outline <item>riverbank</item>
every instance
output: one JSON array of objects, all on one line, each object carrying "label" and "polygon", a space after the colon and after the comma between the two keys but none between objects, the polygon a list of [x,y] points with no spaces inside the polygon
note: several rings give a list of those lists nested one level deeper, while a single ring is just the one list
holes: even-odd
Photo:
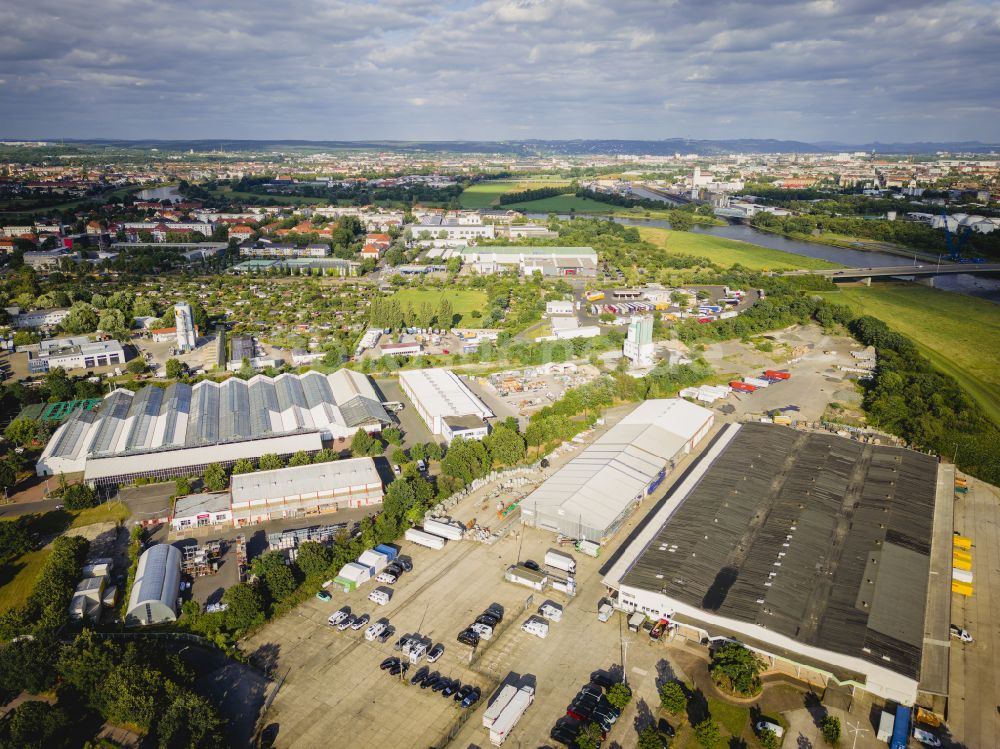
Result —
[{"label": "riverbank", "polygon": [[676,231],[660,227],[640,226],[638,230],[641,238],[663,248],[668,253],[693,255],[706,258],[717,265],[727,268],[737,264],[749,269],[759,271],[814,270],[841,268],[845,266],[823,259],[809,257],[767,248],[746,242],[705,233],[686,232]]},{"label": "riverbank", "polygon": [[973,399],[980,404],[991,420],[1000,425],[1000,305],[972,297],[955,294],[912,283],[877,282],[870,287],[853,286],[822,294],[831,302],[843,304],[860,314],[870,314],[886,322],[889,326],[912,339],[923,354],[940,370],[952,376]]},{"label": "riverbank", "polygon": [[938,262],[939,256],[923,250],[918,250],[891,243],[828,233],[822,233],[818,235],[808,235],[799,233],[778,231],[765,227],[749,225],[756,231],[797,241],[806,242],[862,252],[872,252],[885,253],[907,258],[930,262]]}]

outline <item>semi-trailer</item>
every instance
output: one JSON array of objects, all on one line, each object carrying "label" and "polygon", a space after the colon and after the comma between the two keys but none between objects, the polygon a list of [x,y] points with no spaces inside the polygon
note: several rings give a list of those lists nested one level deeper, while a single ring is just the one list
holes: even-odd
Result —
[{"label": "semi-trailer", "polygon": [[440,536],[425,532],[418,529],[412,528],[406,530],[404,534],[404,539],[417,544],[423,546],[437,550],[443,549],[447,541]]},{"label": "semi-trailer", "polygon": [[743,381],[758,388],[767,388],[771,384],[769,380],[763,378],[749,377],[745,377]]},{"label": "semi-trailer", "polygon": [[498,746],[502,745],[507,737],[517,724],[527,709],[532,704],[534,697],[534,691],[532,687],[525,686],[518,690],[507,705],[502,710],[490,728],[490,738],[491,744]]},{"label": "semi-trailer", "polygon": [[749,383],[737,381],[730,381],[729,386],[734,390],[749,393],[755,392],[757,388],[753,385]]},{"label": "semi-trailer", "polygon": [[464,536],[464,528],[458,525],[438,520],[430,519],[424,521],[423,528],[424,531],[441,537],[450,540],[461,541]]},{"label": "semi-trailer", "polygon": [[518,691],[517,687],[509,684],[503,687],[495,699],[486,709],[483,715],[483,727],[487,728],[491,728],[505,707],[509,704],[511,700]]},{"label": "semi-trailer", "polygon": [[790,373],[783,371],[769,370],[765,370],[764,376],[769,379],[782,380],[786,380],[790,379],[791,375]]}]

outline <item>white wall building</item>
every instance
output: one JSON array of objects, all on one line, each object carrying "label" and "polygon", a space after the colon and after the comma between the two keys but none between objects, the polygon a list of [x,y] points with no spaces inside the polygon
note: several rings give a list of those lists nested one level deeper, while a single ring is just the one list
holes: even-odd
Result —
[{"label": "white wall building", "polygon": [[58,308],[38,310],[22,311],[17,306],[6,308],[10,316],[10,323],[15,329],[36,328],[50,328],[58,325],[71,313],[69,308]]},{"label": "white wall building", "polygon": [[172,528],[176,531],[181,531],[192,528],[232,524],[232,515],[230,503],[230,493],[226,492],[209,492],[178,497],[175,501],[170,523]]},{"label": "white wall building", "polygon": [[623,344],[623,355],[632,362],[633,367],[651,367],[654,363],[655,348],[652,340],[653,320],[650,316],[633,316],[628,326],[626,339]]},{"label": "white wall building", "polygon": [[189,304],[184,302],[174,304],[177,348],[182,351],[188,351],[193,350],[196,346],[196,336],[192,310]]},{"label": "white wall building", "polygon": [[445,369],[424,369],[420,370],[405,370],[400,372],[400,386],[433,434],[442,436],[448,444],[456,437],[480,439],[488,433],[487,419],[495,415],[455,373]]},{"label": "white wall building", "polygon": [[232,520],[236,528],[281,518],[302,517],[335,512],[339,509],[363,507],[381,503],[383,496],[383,484],[372,458],[357,458],[330,462],[236,475],[232,477]]},{"label": "white wall building", "polygon": [[125,363],[125,350],[118,341],[92,341],[85,336],[49,339],[40,342],[38,355],[29,355],[29,372],[36,374],[46,373],[54,368],[60,367],[66,370],[86,369]]},{"label": "white wall building", "polygon": [[570,315],[574,314],[574,305],[573,301],[556,300],[546,302],[546,313],[550,315]]}]

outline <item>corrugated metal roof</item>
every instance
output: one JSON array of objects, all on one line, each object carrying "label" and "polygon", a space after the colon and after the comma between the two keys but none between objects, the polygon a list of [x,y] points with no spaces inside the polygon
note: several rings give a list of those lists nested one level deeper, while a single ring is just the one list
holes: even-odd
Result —
[{"label": "corrugated metal roof", "polygon": [[346,460],[243,474],[233,475],[231,490],[233,503],[321,493],[354,488],[360,490],[372,487],[381,487],[382,483],[372,458],[356,458]]},{"label": "corrugated metal roof", "polygon": [[867,445],[830,435],[809,434],[778,426],[749,424],[744,425],[620,581],[625,585],[650,590],[736,621],[748,622],[820,648],[861,658],[914,678],[919,670],[929,563],[929,549],[938,462],[932,457],[900,449]]}]

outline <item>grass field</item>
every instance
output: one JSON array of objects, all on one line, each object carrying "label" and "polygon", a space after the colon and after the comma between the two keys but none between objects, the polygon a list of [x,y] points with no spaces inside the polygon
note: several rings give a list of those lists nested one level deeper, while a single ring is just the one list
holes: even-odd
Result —
[{"label": "grass field", "polygon": [[738,263],[752,270],[824,269],[842,267],[838,264],[827,261],[788,253],[714,235],[674,231],[659,227],[639,227],[640,236],[645,240],[664,248],[668,252],[706,257],[721,266],[728,267]]},{"label": "grass field", "polygon": [[549,213],[568,213],[573,212],[581,214],[609,214],[626,210],[611,205],[586,198],[579,198],[574,195],[567,194],[548,198],[520,203],[511,204],[503,207],[526,212]]},{"label": "grass field", "polygon": [[10,564],[0,569],[0,612],[23,604],[33,588],[36,579],[43,564],[50,553],[48,548],[28,552]]},{"label": "grass field", "polygon": [[503,180],[482,182],[471,186],[463,191],[459,198],[462,208],[471,209],[492,207],[501,194],[545,187],[554,187],[570,184],[567,180],[553,179],[549,180],[539,179],[531,179],[527,180]]},{"label": "grass field", "polygon": [[450,289],[446,291],[437,289],[417,288],[406,288],[396,292],[391,297],[399,301],[404,313],[410,304],[415,310],[424,302],[429,302],[435,312],[442,298],[448,298],[452,305],[454,313],[461,317],[460,324],[468,326],[474,326],[474,321],[470,316],[472,311],[477,310],[482,311],[486,309],[487,299],[485,292],[469,289]]},{"label": "grass field", "polygon": [[122,523],[131,515],[127,506],[119,502],[109,502],[98,506],[72,513],[74,516],[69,528],[76,528],[97,523],[111,522]]},{"label": "grass field", "polygon": [[936,367],[954,377],[969,394],[983,407],[994,422],[1000,424],[1000,305],[988,301],[908,283],[876,283],[869,287],[851,287],[824,294],[831,301],[848,305],[857,312],[871,314],[912,339]]}]

